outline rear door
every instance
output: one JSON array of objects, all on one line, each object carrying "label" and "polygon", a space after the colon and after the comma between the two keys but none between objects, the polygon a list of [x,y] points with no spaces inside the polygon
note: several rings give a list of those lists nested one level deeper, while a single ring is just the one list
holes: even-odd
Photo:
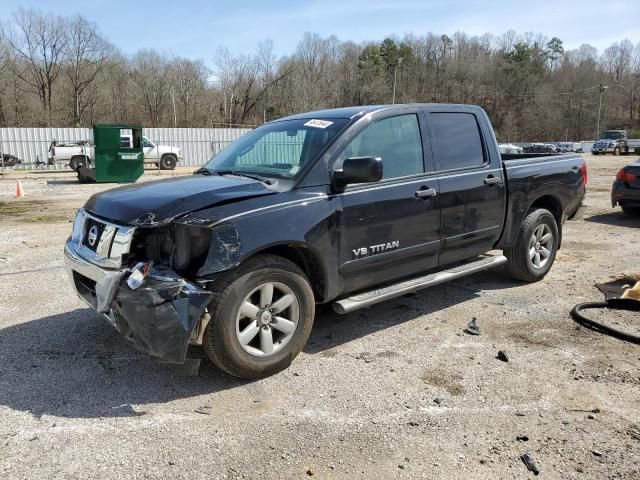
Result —
[{"label": "rear door", "polygon": [[442,241],[439,263],[442,265],[465,259],[490,250],[499,238],[504,220],[505,196],[505,185],[498,152],[493,155],[489,155],[488,144],[493,141],[493,136],[481,129],[483,118],[478,118],[479,112],[475,110],[437,110],[429,112],[428,120],[434,146],[435,166],[440,184],[441,236]]},{"label": "rear door", "polygon": [[342,207],[339,217],[340,273],[344,283],[342,291],[352,291],[383,283],[436,266],[440,245],[438,195],[438,184],[433,175],[431,158],[426,141],[421,135],[426,129],[423,116],[418,109],[403,109],[402,113],[384,114],[373,119],[366,125],[362,125],[339,155],[334,168],[340,168],[343,160],[350,157],[377,156],[382,157],[384,176],[379,183],[349,185],[344,192],[339,194]]}]

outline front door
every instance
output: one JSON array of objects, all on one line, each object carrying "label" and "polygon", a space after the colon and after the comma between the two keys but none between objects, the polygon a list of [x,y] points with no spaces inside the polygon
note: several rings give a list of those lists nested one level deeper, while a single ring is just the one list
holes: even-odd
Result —
[{"label": "front door", "polygon": [[343,283],[343,292],[354,291],[390,282],[437,265],[440,246],[438,195],[438,184],[424,160],[424,143],[421,133],[426,127],[417,111],[408,110],[409,113],[378,118],[373,120],[351,139],[336,161],[336,168],[340,168],[341,162],[348,157],[377,156],[383,158],[383,179],[378,183],[350,185],[340,196],[342,210],[339,216],[340,273]]}]

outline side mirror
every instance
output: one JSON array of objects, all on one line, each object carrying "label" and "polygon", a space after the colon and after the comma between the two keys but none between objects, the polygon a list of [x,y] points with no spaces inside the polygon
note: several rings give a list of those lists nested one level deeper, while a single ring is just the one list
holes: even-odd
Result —
[{"label": "side mirror", "polygon": [[381,180],[383,176],[383,165],[381,157],[351,157],[344,160],[341,170],[334,171],[333,176],[333,185],[338,190],[343,190],[348,184],[376,182]]}]

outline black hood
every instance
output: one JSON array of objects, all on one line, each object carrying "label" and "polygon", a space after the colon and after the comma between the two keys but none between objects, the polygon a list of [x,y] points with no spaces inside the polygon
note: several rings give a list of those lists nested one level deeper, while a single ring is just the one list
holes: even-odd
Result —
[{"label": "black hood", "polygon": [[179,216],[228,201],[276,193],[257,180],[231,176],[203,175],[188,176],[147,182],[115,188],[92,196],[83,208],[97,215],[120,223],[136,225],[154,225],[168,222]]}]

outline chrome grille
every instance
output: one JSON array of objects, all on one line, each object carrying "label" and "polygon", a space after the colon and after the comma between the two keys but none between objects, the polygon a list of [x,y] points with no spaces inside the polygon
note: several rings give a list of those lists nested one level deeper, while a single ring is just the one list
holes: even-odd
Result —
[{"label": "chrome grille", "polygon": [[98,247],[100,239],[106,226],[105,224],[93,218],[88,217],[85,223],[84,232],[83,245],[94,251],[96,251]]},{"label": "chrome grille", "polygon": [[107,268],[121,268],[122,255],[129,253],[132,236],[135,229],[131,227],[118,225],[96,217],[81,209],[77,215],[82,215],[82,234],[76,240],[76,252],[85,259],[97,265]]}]

